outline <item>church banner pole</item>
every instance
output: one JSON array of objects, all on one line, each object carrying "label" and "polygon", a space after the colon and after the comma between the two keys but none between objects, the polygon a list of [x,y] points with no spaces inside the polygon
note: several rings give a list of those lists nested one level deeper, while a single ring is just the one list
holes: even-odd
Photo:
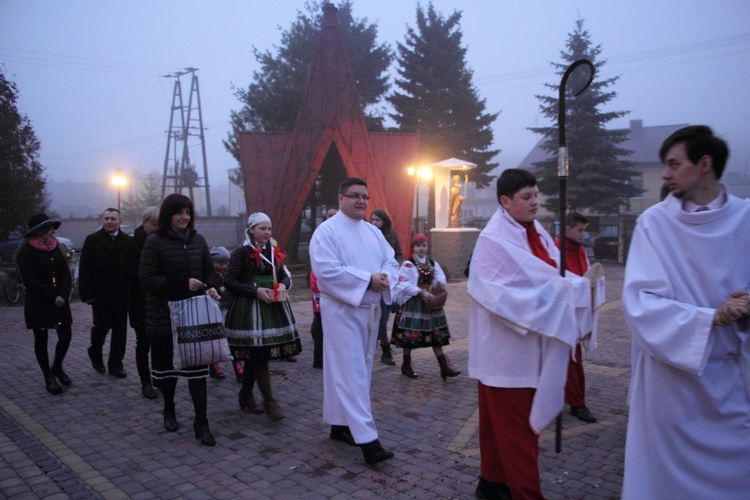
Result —
[{"label": "church banner pole", "polygon": [[[588,66],[590,70],[588,81],[574,96],[580,95],[593,81],[595,70],[593,65],[588,59],[579,59],[569,66],[564,73],[559,87],[558,110],[558,135],[559,139],[558,162],[559,197],[559,212],[558,233],[560,237],[560,276],[565,277],[566,259],[566,243],[564,234],[566,222],[567,198],[567,180],[569,173],[569,161],[566,143],[565,122],[566,118],[565,105],[566,84],[569,77],[575,69],[582,65]],[[558,415],[556,419],[555,436],[555,453],[561,453],[562,437],[562,416]]]}]

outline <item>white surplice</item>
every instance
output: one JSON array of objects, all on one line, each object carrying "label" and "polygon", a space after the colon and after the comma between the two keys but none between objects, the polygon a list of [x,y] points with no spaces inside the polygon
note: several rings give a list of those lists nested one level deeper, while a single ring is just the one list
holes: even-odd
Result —
[{"label": "white surplice", "polygon": [[391,289],[381,293],[367,290],[373,272],[386,272],[393,290],[398,281],[398,266],[393,249],[377,227],[363,220],[357,221],[340,212],[321,224],[314,232],[309,246],[312,269],[317,278],[321,296],[320,304],[322,324],[325,335],[323,344],[324,388],[323,419],[331,425],[348,425],[357,444],[369,443],[378,438],[377,430],[373,419],[370,400],[370,385],[379,324],[381,295],[386,303],[391,303]]},{"label": "white surplice", "polygon": [[628,399],[630,407],[626,442],[623,499],[659,498],[750,499],[750,373],[748,369],[750,346],[747,333],[735,327],[713,327],[712,322],[716,310],[734,290],[747,289],[750,284],[750,202],[730,196],[720,209],[694,213],[683,212],[682,201],[670,195],[665,201],[652,207],[639,217],[630,248],[623,289],[623,311],[632,335],[632,376]]},{"label": "white surplice", "polygon": [[[467,290],[470,296],[469,327],[469,376],[488,386],[508,388],[536,388],[530,419],[531,426],[538,433],[553,420],[563,407],[564,389],[571,350],[579,339],[592,330],[590,281],[570,273],[561,277],[558,269],[536,257],[529,247],[525,228],[499,207],[479,236],[473,253]],[[535,227],[551,258],[559,263],[559,252],[550,236],[536,220]]]}]

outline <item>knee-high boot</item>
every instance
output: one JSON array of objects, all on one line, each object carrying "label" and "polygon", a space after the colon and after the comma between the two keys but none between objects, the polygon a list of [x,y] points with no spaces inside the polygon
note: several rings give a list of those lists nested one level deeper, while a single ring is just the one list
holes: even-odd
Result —
[{"label": "knee-high boot", "polygon": [[248,409],[251,413],[258,414],[263,413],[263,410],[256,402],[253,395],[253,389],[255,382],[255,374],[253,369],[251,360],[245,360],[242,378],[242,386],[238,395],[238,401],[241,410]]},{"label": "knee-high boot", "polygon": [[264,401],[264,409],[268,417],[272,421],[277,421],[283,419],[284,417],[283,413],[281,412],[277,403],[274,399],[272,393],[270,379],[270,375],[268,369],[268,361],[259,362],[255,361],[253,363],[253,369],[258,386],[260,388]]},{"label": "knee-high boot", "polygon": [[460,374],[461,372],[455,370],[451,367],[447,358],[443,353],[442,355],[436,356],[440,366],[440,374],[442,379],[444,380],[448,377],[454,377]]}]

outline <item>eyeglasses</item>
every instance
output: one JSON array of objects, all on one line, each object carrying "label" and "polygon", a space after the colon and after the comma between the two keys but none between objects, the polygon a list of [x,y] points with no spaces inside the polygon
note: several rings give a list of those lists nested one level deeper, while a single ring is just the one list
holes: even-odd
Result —
[{"label": "eyeglasses", "polygon": [[347,194],[343,194],[342,196],[355,200],[361,200],[366,202],[370,200],[370,196],[369,195],[365,195],[353,194],[354,195]]}]

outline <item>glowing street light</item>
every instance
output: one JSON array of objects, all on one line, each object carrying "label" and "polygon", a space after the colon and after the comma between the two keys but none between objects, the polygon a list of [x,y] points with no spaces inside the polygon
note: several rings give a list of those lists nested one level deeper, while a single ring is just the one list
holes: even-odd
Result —
[{"label": "glowing street light", "polygon": [[112,183],[117,189],[117,207],[118,211],[121,211],[121,193],[122,187],[127,184],[127,180],[123,173],[122,169],[118,166],[115,170],[115,174],[112,178]]}]

